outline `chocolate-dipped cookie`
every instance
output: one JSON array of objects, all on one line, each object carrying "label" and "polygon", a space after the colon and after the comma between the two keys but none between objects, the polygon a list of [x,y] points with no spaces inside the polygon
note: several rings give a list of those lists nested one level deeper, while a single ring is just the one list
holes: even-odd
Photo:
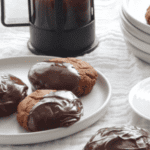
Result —
[{"label": "chocolate-dipped cookie", "polygon": [[13,75],[6,73],[1,73],[0,76],[0,117],[4,117],[10,115],[15,112],[17,111],[17,107],[20,101],[24,99],[27,95],[28,86],[24,83],[18,78]]},{"label": "chocolate-dipped cookie", "polygon": [[83,150],[149,150],[150,148],[150,138],[149,133],[145,130],[135,126],[124,126],[120,127],[113,127],[103,128],[99,130],[98,131],[94,136],[92,136],[88,143],[85,146]]},{"label": "chocolate-dipped cookie", "polygon": [[37,90],[38,89],[46,89],[65,90],[69,90],[73,92],[76,96],[80,97],[85,95],[89,93],[92,89],[97,79],[98,75],[95,69],[90,65],[86,62],[83,61],[79,59],[73,58],[56,58],[48,61],[42,62],[37,63],[30,68],[28,75],[29,80],[32,86],[33,91]]},{"label": "chocolate-dipped cookie", "polygon": [[26,129],[27,130],[32,132],[45,130],[57,128],[62,127],[66,127],[70,126],[79,120],[83,114],[83,106],[80,100],[70,91],[60,90],[61,91],[47,90],[37,90],[30,95],[25,98],[18,106],[18,110],[17,119],[20,125]]}]

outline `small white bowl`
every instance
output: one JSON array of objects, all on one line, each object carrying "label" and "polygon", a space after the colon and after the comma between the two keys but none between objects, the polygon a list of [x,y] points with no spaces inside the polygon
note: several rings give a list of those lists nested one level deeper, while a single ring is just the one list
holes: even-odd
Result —
[{"label": "small white bowl", "polygon": [[144,52],[134,46],[129,42],[125,39],[126,44],[129,50],[132,51],[133,54],[138,58],[145,62],[150,64],[150,54]]},{"label": "small white bowl", "polygon": [[150,44],[144,42],[132,35],[123,27],[122,23],[120,23],[120,26],[124,35],[124,38],[134,46],[142,51],[147,53],[150,54]]},{"label": "small white bowl", "polygon": [[131,34],[137,38],[143,41],[144,42],[148,43],[149,45],[150,43],[150,34],[148,34],[140,30],[131,24],[125,17],[123,12],[122,11],[121,9],[120,12],[121,22],[125,29]]},{"label": "small white bowl", "polygon": [[136,27],[141,30],[145,32],[150,34],[150,25],[148,25],[146,21],[145,16],[147,9],[150,5],[150,1],[148,0],[123,0],[123,4],[122,7],[123,5],[122,9],[128,21]]},{"label": "small white bowl", "polygon": [[148,78],[147,78],[143,80],[138,83],[130,90],[129,95],[129,103],[132,109],[140,116],[148,120],[150,120],[150,97],[149,99],[150,95],[150,77]]}]

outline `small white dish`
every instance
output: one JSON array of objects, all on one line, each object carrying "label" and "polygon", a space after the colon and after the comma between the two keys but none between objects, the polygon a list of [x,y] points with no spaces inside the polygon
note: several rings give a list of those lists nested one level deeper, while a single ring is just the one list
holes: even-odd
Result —
[{"label": "small white dish", "polygon": [[144,52],[134,46],[125,39],[126,43],[127,46],[130,51],[132,51],[135,56],[140,59],[144,61],[145,62],[150,64],[150,54]]},{"label": "small white dish", "polygon": [[141,30],[145,32],[150,34],[150,24],[149,26],[146,22],[145,16],[147,9],[150,5],[150,1],[148,0],[123,0],[123,5],[122,9],[128,21],[136,27]]},{"label": "small white dish", "polygon": [[150,54],[150,44],[144,42],[132,35],[126,30],[122,24],[121,22],[120,25],[120,26],[126,40],[128,41],[133,45],[142,51],[146,52],[146,53]]},{"label": "small white dish", "polygon": [[125,29],[131,34],[137,38],[143,41],[143,42],[147,42],[146,43],[150,44],[150,34],[148,34],[140,30],[134,26],[126,19],[122,10],[120,10],[120,12],[121,22]]},{"label": "small white dish", "polygon": [[129,103],[131,107],[134,111],[136,113],[140,116],[148,120],[150,120],[150,77],[148,78],[147,78],[141,81],[134,86],[129,93]]}]

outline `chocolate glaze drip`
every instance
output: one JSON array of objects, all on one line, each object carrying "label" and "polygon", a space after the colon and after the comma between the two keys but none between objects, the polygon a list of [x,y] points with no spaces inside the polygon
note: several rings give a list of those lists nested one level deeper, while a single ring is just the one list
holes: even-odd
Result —
[{"label": "chocolate glaze drip", "polygon": [[120,127],[115,127],[103,128],[99,130],[98,131],[94,136],[92,136],[88,143],[85,145],[84,150],[149,150],[150,148],[150,138],[148,132],[143,129],[133,126],[124,126]]},{"label": "chocolate glaze drip", "polygon": [[5,73],[1,73],[0,76],[0,117],[8,116],[9,115],[17,111],[17,106],[21,100],[22,100],[27,96],[27,92],[28,88],[26,84],[24,83],[18,78],[10,74]]},{"label": "chocolate glaze drip", "polygon": [[28,123],[27,123],[29,131],[39,131],[56,128],[62,127],[66,127],[70,126],[79,120],[80,118],[83,114],[83,106],[80,99],[75,96],[71,91],[67,91],[61,90],[60,91],[52,92],[44,96],[42,100],[40,101],[35,105],[34,105],[29,114],[28,119]]},{"label": "chocolate glaze drip", "polygon": [[69,63],[59,62],[60,63],[46,61],[44,62],[40,62],[31,67],[31,68],[29,71],[28,76],[29,80],[32,85],[32,90],[34,91],[38,89],[49,89],[64,90],[68,90],[73,92],[77,89],[79,84],[80,76],[78,72],[73,66],[73,65]]}]

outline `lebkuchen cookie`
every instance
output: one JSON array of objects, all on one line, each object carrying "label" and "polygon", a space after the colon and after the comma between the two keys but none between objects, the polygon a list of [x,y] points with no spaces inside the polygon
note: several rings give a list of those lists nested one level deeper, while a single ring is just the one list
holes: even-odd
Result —
[{"label": "lebkuchen cookie", "polygon": [[80,97],[89,94],[96,82],[98,75],[96,70],[90,65],[86,62],[79,59],[73,58],[56,58],[48,61],[41,62],[37,63],[31,67],[28,73],[28,77],[30,82],[32,86],[32,90],[34,91],[38,89],[45,89],[64,90],[69,90],[73,92],[77,97]]},{"label": "lebkuchen cookie", "polygon": [[148,131],[145,130],[141,128],[134,126],[124,126],[116,127],[112,126],[114,127],[108,127],[102,128],[99,130],[98,130],[96,134],[92,136],[90,140],[88,141],[83,150],[149,150],[150,148],[150,137]]},{"label": "lebkuchen cookie", "polygon": [[34,132],[36,131],[40,131],[57,128],[63,127],[67,127],[72,125],[78,121],[79,121],[81,117],[83,114],[83,106],[81,100],[74,95],[71,91],[59,90],[61,91],[51,90],[36,90],[36,91],[27,96],[24,100],[19,103],[17,111],[18,111],[17,118],[19,124],[28,131]]}]

